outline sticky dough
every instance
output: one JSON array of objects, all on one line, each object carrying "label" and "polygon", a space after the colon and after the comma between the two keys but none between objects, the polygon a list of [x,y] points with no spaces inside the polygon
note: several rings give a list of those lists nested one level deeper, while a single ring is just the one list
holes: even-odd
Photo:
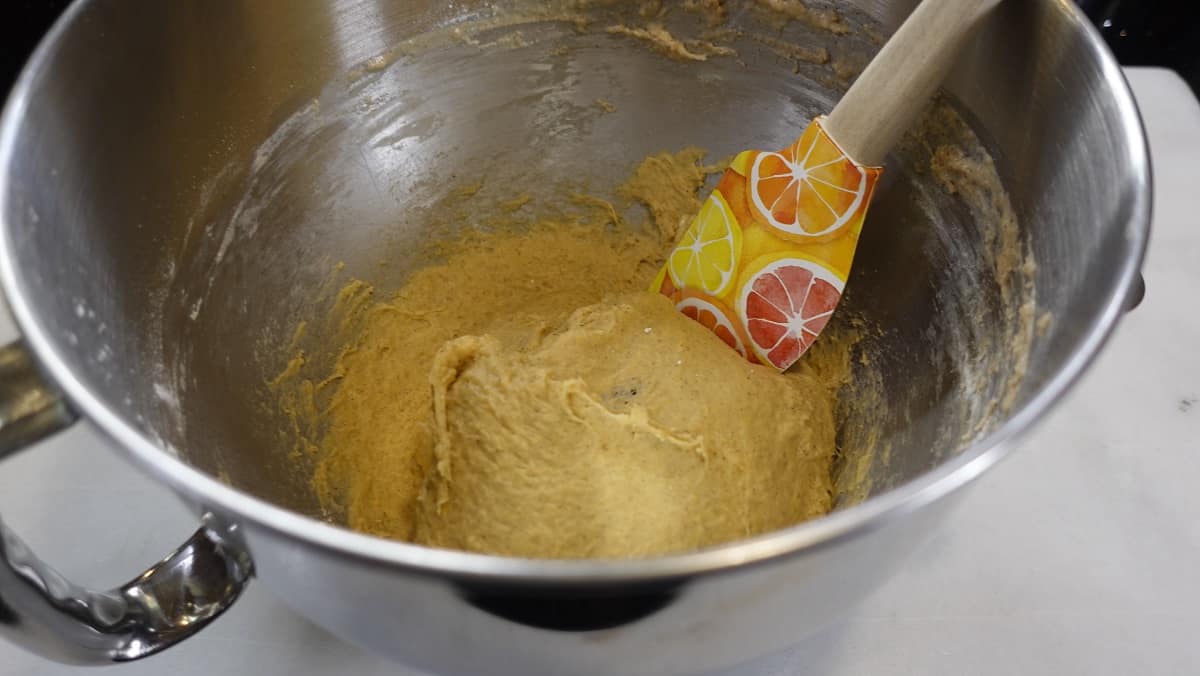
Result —
[{"label": "sticky dough", "polygon": [[645,225],[628,223],[604,200],[586,199],[596,214],[568,220],[540,220],[526,227],[469,235],[439,243],[440,261],[414,272],[396,293],[383,297],[362,280],[346,284],[326,325],[339,327],[330,333],[333,371],[313,374],[306,355],[296,355],[274,386],[302,451],[315,457],[313,487],[325,513],[359,531],[442,547],[532,557],[634,557],[693,549],[775,529],[824,513],[830,508],[830,465],[835,449],[833,416],[835,380],[806,366],[785,375],[748,363],[708,331],[676,312],[666,299],[645,291],[679,231],[699,209],[699,196],[707,173],[698,150],[648,157],[618,194],[646,206],[651,218]]},{"label": "sticky dough", "polygon": [[783,376],[767,368],[751,365],[696,323],[679,314],[664,297],[640,291],[578,310],[547,336],[507,343],[490,336],[465,336],[446,343],[434,360],[432,373],[436,468],[417,507],[416,542],[457,549],[525,557],[598,558],[641,556],[694,549],[780,528],[825,513],[831,505],[830,464],[835,426],[820,383],[805,375]]}]

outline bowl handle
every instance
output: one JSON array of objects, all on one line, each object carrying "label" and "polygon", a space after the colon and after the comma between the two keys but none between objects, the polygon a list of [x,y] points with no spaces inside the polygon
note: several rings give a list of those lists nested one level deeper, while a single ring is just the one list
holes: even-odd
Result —
[{"label": "bowl handle", "polygon": [[1137,276],[1134,280],[1127,295],[1125,304],[1124,311],[1128,313],[1137,308],[1144,299],[1146,291],[1146,287],[1143,274],[1139,272]]},{"label": "bowl handle", "polygon": [[[196,633],[235,602],[254,571],[248,553],[208,514],[199,530],[177,550],[126,584],[110,591],[93,591],[71,583],[35,556],[26,545],[0,521],[0,635],[24,648],[48,658],[69,664],[100,665],[128,661],[154,654]],[[76,418],[62,397],[42,379],[27,349],[19,342],[0,348],[0,458],[70,425]]]}]

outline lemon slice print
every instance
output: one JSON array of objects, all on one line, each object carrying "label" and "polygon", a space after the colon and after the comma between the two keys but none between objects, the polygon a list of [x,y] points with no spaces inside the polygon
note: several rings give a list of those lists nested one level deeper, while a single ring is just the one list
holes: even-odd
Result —
[{"label": "lemon slice print", "polygon": [[667,270],[676,287],[698,289],[712,296],[719,296],[727,292],[733,284],[742,245],[742,231],[728,204],[719,191],[714,191],[705,202],[699,213],[668,259]]}]

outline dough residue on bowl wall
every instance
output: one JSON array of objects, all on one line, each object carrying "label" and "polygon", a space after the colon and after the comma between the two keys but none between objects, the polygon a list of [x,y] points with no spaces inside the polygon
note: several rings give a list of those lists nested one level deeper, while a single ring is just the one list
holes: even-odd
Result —
[{"label": "dough residue on bowl wall", "polygon": [[967,325],[954,335],[958,355],[991,354],[1006,350],[1011,357],[1003,366],[993,361],[984,365],[964,364],[959,370],[970,379],[967,388],[979,394],[978,402],[984,409],[976,419],[978,423],[966,433],[971,437],[987,431],[990,424],[1012,410],[1024,381],[1036,332],[1035,262],[1028,243],[1022,239],[1016,213],[1008,194],[1000,182],[994,160],[986,151],[975,134],[945,103],[934,106],[927,116],[926,124],[954,142],[935,141],[929,164],[930,175],[942,190],[961,199],[973,214],[985,260],[991,265],[990,276],[997,286],[999,303],[988,303],[983,296],[989,289],[966,288],[960,291],[976,298],[962,298],[959,302],[982,307],[995,306],[999,310],[1001,331],[988,331],[979,326]]},{"label": "dough residue on bowl wall", "polygon": [[[704,164],[705,152],[693,148],[647,156],[615,191],[564,190],[552,200],[514,190],[512,194],[488,194],[485,175],[443,187],[471,218],[454,223],[430,223],[430,230],[447,234],[425,243],[429,262],[398,287],[376,288],[366,278],[340,281],[341,291],[329,317],[307,317],[307,354],[294,348],[286,356],[287,367],[271,382],[271,393],[287,425],[280,435],[294,442],[293,453],[312,461],[316,470],[311,482],[326,518],[371,534],[515,556],[638,556],[710,545],[797,522],[834,507],[853,505],[893,482],[892,441],[876,424],[893,406],[875,354],[860,348],[883,333],[849,308],[842,309],[794,375],[790,387],[807,391],[811,420],[830,414],[834,429],[803,446],[820,449],[820,481],[811,482],[807,499],[788,498],[785,520],[742,519],[657,546],[590,534],[585,540],[600,549],[557,548],[542,541],[520,542],[511,528],[505,536],[464,533],[458,525],[478,520],[479,513],[454,512],[470,500],[447,507],[457,490],[465,495],[496,495],[503,487],[480,490],[488,474],[452,468],[497,461],[494,448],[483,452],[462,440],[482,436],[483,422],[452,415],[438,424],[435,402],[478,401],[479,392],[455,389],[477,382],[475,369],[496,375],[517,362],[549,373],[555,383],[573,376],[553,371],[535,359],[548,342],[571,326],[573,312],[600,304],[606,311],[638,305],[629,295],[645,289],[667,251],[698,209],[707,177],[721,168]],[[922,124],[916,143],[927,145],[924,168],[943,197],[959,201],[973,220],[979,221],[987,271],[969,270],[971,279],[994,278],[1000,287],[992,289],[985,282],[954,291],[942,306],[1000,308],[998,317],[963,314],[961,328],[947,337],[955,374],[965,384],[969,401],[955,402],[968,412],[969,429],[949,429],[933,453],[952,453],[984,432],[1016,403],[1034,330],[1033,264],[991,157],[952,107],[940,103]],[[865,61],[861,54],[838,46],[858,25],[841,14],[789,0],[683,3],[702,25],[691,33],[678,27],[668,4],[643,3],[637,12],[621,14],[607,9],[615,3],[583,2],[463,22],[437,34],[412,39],[368,62],[351,79],[383,74],[399,58],[448,44],[469,45],[469,50],[528,48],[537,30],[526,30],[520,42],[505,40],[503,32],[533,22],[569,22],[579,34],[632,43],[698,69],[716,63],[741,63],[742,55],[755,48],[802,66],[815,82],[845,86]],[[749,6],[768,26],[802,25],[821,32],[832,41],[792,45],[771,32],[752,33],[733,23],[730,8]],[[450,370],[457,375],[440,389],[429,377],[449,343],[466,335],[492,347]],[[599,93],[582,100],[591,114],[620,119],[630,101]],[[645,403],[647,429],[666,429],[677,441],[698,432],[662,423],[661,402]],[[996,344],[1015,350],[1017,368],[1003,372],[997,360],[983,358]],[[603,387],[581,379],[589,397],[604,402]],[[485,407],[493,423],[508,427],[506,411]],[[567,59],[575,47],[559,45],[546,53],[552,58]],[[733,474],[708,457],[706,470]],[[640,220],[627,205],[642,205],[649,215]],[[998,334],[991,333],[995,321],[1006,327]]]}]

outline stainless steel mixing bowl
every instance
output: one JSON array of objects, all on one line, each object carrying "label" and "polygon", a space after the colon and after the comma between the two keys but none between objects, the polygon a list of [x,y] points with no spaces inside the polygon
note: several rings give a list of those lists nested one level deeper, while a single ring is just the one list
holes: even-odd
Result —
[{"label": "stainless steel mixing bowl", "polygon": [[[345,639],[414,665],[443,673],[682,673],[731,665],[794,644],[869,591],[927,535],[964,485],[996,462],[1068,389],[1103,345],[1134,285],[1148,234],[1151,177],[1137,112],[1119,70],[1083,17],[1066,0],[1010,0],[988,19],[947,86],[948,98],[992,151],[1035,259],[1036,309],[1053,317],[1032,340],[1027,372],[1009,410],[977,406],[1016,368],[994,279],[988,279],[983,228],[951,195],[930,195],[918,141],[895,157],[863,238],[846,311],[882,328],[862,345],[876,358],[885,407],[866,411],[844,402],[846,419],[870,417],[889,453],[874,460],[868,500],[843,499],[832,515],[771,534],[698,552],[639,561],[530,561],[433,550],[355,533],[324,521],[264,385],[282,366],[296,321],[319,314],[334,262],[386,289],[423,261],[420,246],[455,182],[476,180],[549,194],[557,177],[607,191],[646,153],[707,142],[716,156],[744,146],[779,147],[846,86],[834,66],[874,48],[869,32],[837,37],[740,2],[727,3],[732,26],[766,22],[777,39],[828,47],[835,64],[794,62],[747,36],[733,36],[740,56],[685,65],[625,37],[502,3],[359,0],[78,0],[46,38],[9,98],[0,132],[0,278],[25,340],[0,352],[0,457],[82,417],[107,434],[134,463],[172,487],[204,521],[187,545],[143,575],[109,593],[79,589],[55,574],[0,525],[0,632],[52,658],[92,664],[140,658],[188,637],[232,603],[251,573],[299,612]],[[843,3],[846,22],[887,33],[912,6],[908,0]],[[983,289],[973,304],[956,294],[972,283]],[[618,106],[605,116],[591,103],[602,96]],[[668,21],[701,21],[676,7]],[[620,13],[619,2],[579,12]],[[955,327],[975,327],[955,343]]]}]

